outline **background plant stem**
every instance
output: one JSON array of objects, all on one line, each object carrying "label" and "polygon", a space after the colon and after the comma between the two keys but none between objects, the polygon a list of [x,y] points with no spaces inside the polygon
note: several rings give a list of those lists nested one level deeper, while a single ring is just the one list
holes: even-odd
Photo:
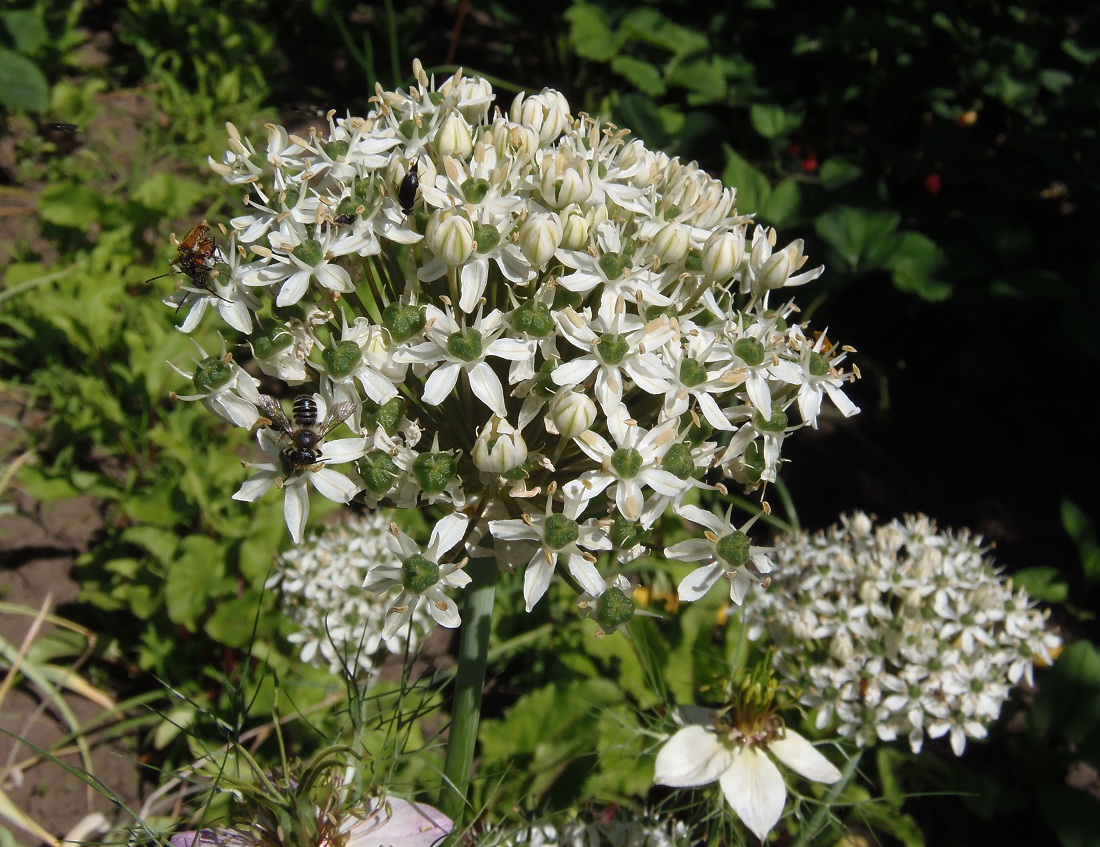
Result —
[{"label": "background plant stem", "polygon": [[494,557],[472,559],[466,568],[473,581],[467,588],[464,597],[454,704],[441,790],[438,805],[443,812],[457,822],[464,808],[470,779],[484,686],[495,594],[499,571]]}]

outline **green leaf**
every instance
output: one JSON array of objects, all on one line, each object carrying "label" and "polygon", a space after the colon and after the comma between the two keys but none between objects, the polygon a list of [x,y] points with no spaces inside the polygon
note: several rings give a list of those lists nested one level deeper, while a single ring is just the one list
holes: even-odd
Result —
[{"label": "green leaf", "polygon": [[684,88],[688,93],[687,101],[691,107],[723,102],[728,96],[729,86],[719,57],[699,57],[677,64],[665,74],[670,85]]},{"label": "green leaf", "polygon": [[565,12],[564,17],[570,24],[570,39],[578,56],[585,59],[604,62],[611,60],[619,51],[622,41],[614,34],[602,9],[583,3],[576,3]]},{"label": "green leaf", "polygon": [[1066,646],[1051,669],[1045,674],[1033,707],[1035,726],[1041,733],[1056,732],[1068,741],[1083,745],[1094,739],[1100,729],[1100,656],[1095,645],[1082,639]]},{"label": "green leaf", "polygon": [[629,128],[651,147],[661,147],[666,137],[664,122],[661,114],[651,98],[637,93],[630,93],[621,97],[615,105],[614,112],[616,122],[621,126]]},{"label": "green leaf", "polygon": [[101,220],[107,207],[102,192],[92,187],[65,182],[48,184],[39,196],[40,212],[42,219],[55,225],[85,230]]},{"label": "green leaf", "polygon": [[664,94],[667,89],[662,77],[660,70],[650,63],[630,56],[621,55],[615,57],[611,62],[611,70],[623,77],[642,93],[652,96],[658,96]]},{"label": "green leaf", "polygon": [[941,248],[925,235],[915,232],[903,232],[894,241],[895,248],[884,264],[893,274],[895,284],[899,290],[915,293],[926,301],[935,302],[947,299],[953,290],[951,285],[936,278],[937,271],[946,264],[946,258]]},{"label": "green leaf", "polygon": [[823,186],[830,191],[856,181],[862,174],[862,169],[856,164],[835,158],[830,158],[823,163],[820,169],[819,174]]},{"label": "green leaf", "polygon": [[788,134],[799,127],[803,120],[803,115],[787,111],[778,104],[752,104],[750,111],[750,122],[757,133],[767,139],[772,140]]},{"label": "green leaf", "polygon": [[1068,597],[1069,587],[1058,568],[1050,567],[1031,567],[1012,574],[1012,580],[1014,585],[1025,590],[1031,598],[1047,603],[1064,603]]},{"label": "green leaf", "polygon": [[798,182],[792,178],[787,178],[774,188],[760,212],[761,217],[769,223],[775,225],[780,225],[791,219],[799,207],[801,196],[801,192]]},{"label": "green leaf", "polygon": [[1039,72],[1038,79],[1041,86],[1056,95],[1060,95],[1067,88],[1073,84],[1074,78],[1071,74],[1057,69],[1044,69]]},{"label": "green leaf", "polygon": [[192,535],[183,540],[181,556],[171,563],[167,578],[165,591],[167,610],[171,621],[192,627],[206,608],[211,598],[219,589],[218,583],[224,577],[226,552],[223,546],[208,537]]},{"label": "green leaf", "polygon": [[258,612],[261,608],[262,596],[259,592],[249,591],[240,597],[221,601],[203,627],[205,633],[220,643],[237,648],[246,648],[252,640],[255,626],[268,630],[273,629],[274,616],[258,616]]},{"label": "green leaf", "polygon": [[853,270],[857,269],[861,259],[873,248],[882,249],[899,224],[900,216],[893,212],[864,210],[855,207],[840,206],[817,217],[814,223],[816,232],[838,252]]},{"label": "green leaf", "polygon": [[39,12],[31,9],[17,9],[3,12],[0,17],[12,38],[12,45],[16,51],[23,54],[32,55],[49,40],[49,34]]},{"label": "green leaf", "polygon": [[149,553],[162,564],[168,564],[178,549],[179,543],[175,534],[152,526],[134,526],[126,529],[121,536],[122,541],[139,547]]},{"label": "green leaf", "polygon": [[207,187],[197,181],[177,176],[165,171],[160,171],[145,180],[133,193],[133,199],[153,210],[173,219],[184,217],[207,196]]},{"label": "green leaf", "polygon": [[1088,582],[1100,581],[1100,545],[1098,545],[1094,526],[1085,513],[1070,500],[1063,499],[1061,505],[1061,516],[1063,526],[1074,542],[1080,555],[1083,574]]},{"label": "green leaf", "polygon": [[8,108],[39,112],[44,111],[48,104],[49,88],[47,80],[36,64],[21,54],[6,48],[0,47],[0,103]]},{"label": "green leaf", "polygon": [[764,206],[771,192],[771,186],[766,177],[728,145],[722,145],[726,156],[726,165],[721,179],[725,185],[736,188],[737,192],[737,211],[742,214],[759,212]]}]

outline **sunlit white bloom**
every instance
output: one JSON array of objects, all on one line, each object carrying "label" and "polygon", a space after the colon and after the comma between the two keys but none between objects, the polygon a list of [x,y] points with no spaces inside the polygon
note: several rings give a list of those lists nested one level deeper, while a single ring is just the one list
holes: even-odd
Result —
[{"label": "sunlit white bloom", "polygon": [[817,782],[830,784],[840,779],[841,773],[801,735],[788,728],[746,733],[741,728],[710,719],[704,723],[703,715],[698,715],[701,723],[685,726],[677,731],[657,753],[654,783],[676,787],[697,787],[717,781],[728,804],[750,830],[763,842],[782,815],[787,793],[784,777],[772,757],[802,777]]}]

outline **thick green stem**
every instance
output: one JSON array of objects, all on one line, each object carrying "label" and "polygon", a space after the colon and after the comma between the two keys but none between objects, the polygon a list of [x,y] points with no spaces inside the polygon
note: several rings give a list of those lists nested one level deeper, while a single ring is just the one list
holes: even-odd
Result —
[{"label": "thick green stem", "polygon": [[457,822],[465,809],[483,695],[495,594],[499,571],[494,557],[471,559],[465,569],[473,581],[465,590],[454,701],[441,791],[438,805],[442,811]]}]

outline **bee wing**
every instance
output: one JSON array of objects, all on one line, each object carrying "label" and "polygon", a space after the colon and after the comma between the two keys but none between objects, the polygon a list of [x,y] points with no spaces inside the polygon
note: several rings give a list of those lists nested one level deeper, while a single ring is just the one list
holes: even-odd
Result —
[{"label": "bee wing", "polygon": [[272,426],[280,431],[284,434],[289,435],[293,434],[293,429],[280,403],[269,395],[261,394],[258,401],[258,405],[270,421]]},{"label": "bee wing", "polygon": [[330,407],[324,419],[318,427],[318,437],[323,438],[333,429],[342,422],[356,409],[356,405],[354,401],[346,401],[334,405]]}]

